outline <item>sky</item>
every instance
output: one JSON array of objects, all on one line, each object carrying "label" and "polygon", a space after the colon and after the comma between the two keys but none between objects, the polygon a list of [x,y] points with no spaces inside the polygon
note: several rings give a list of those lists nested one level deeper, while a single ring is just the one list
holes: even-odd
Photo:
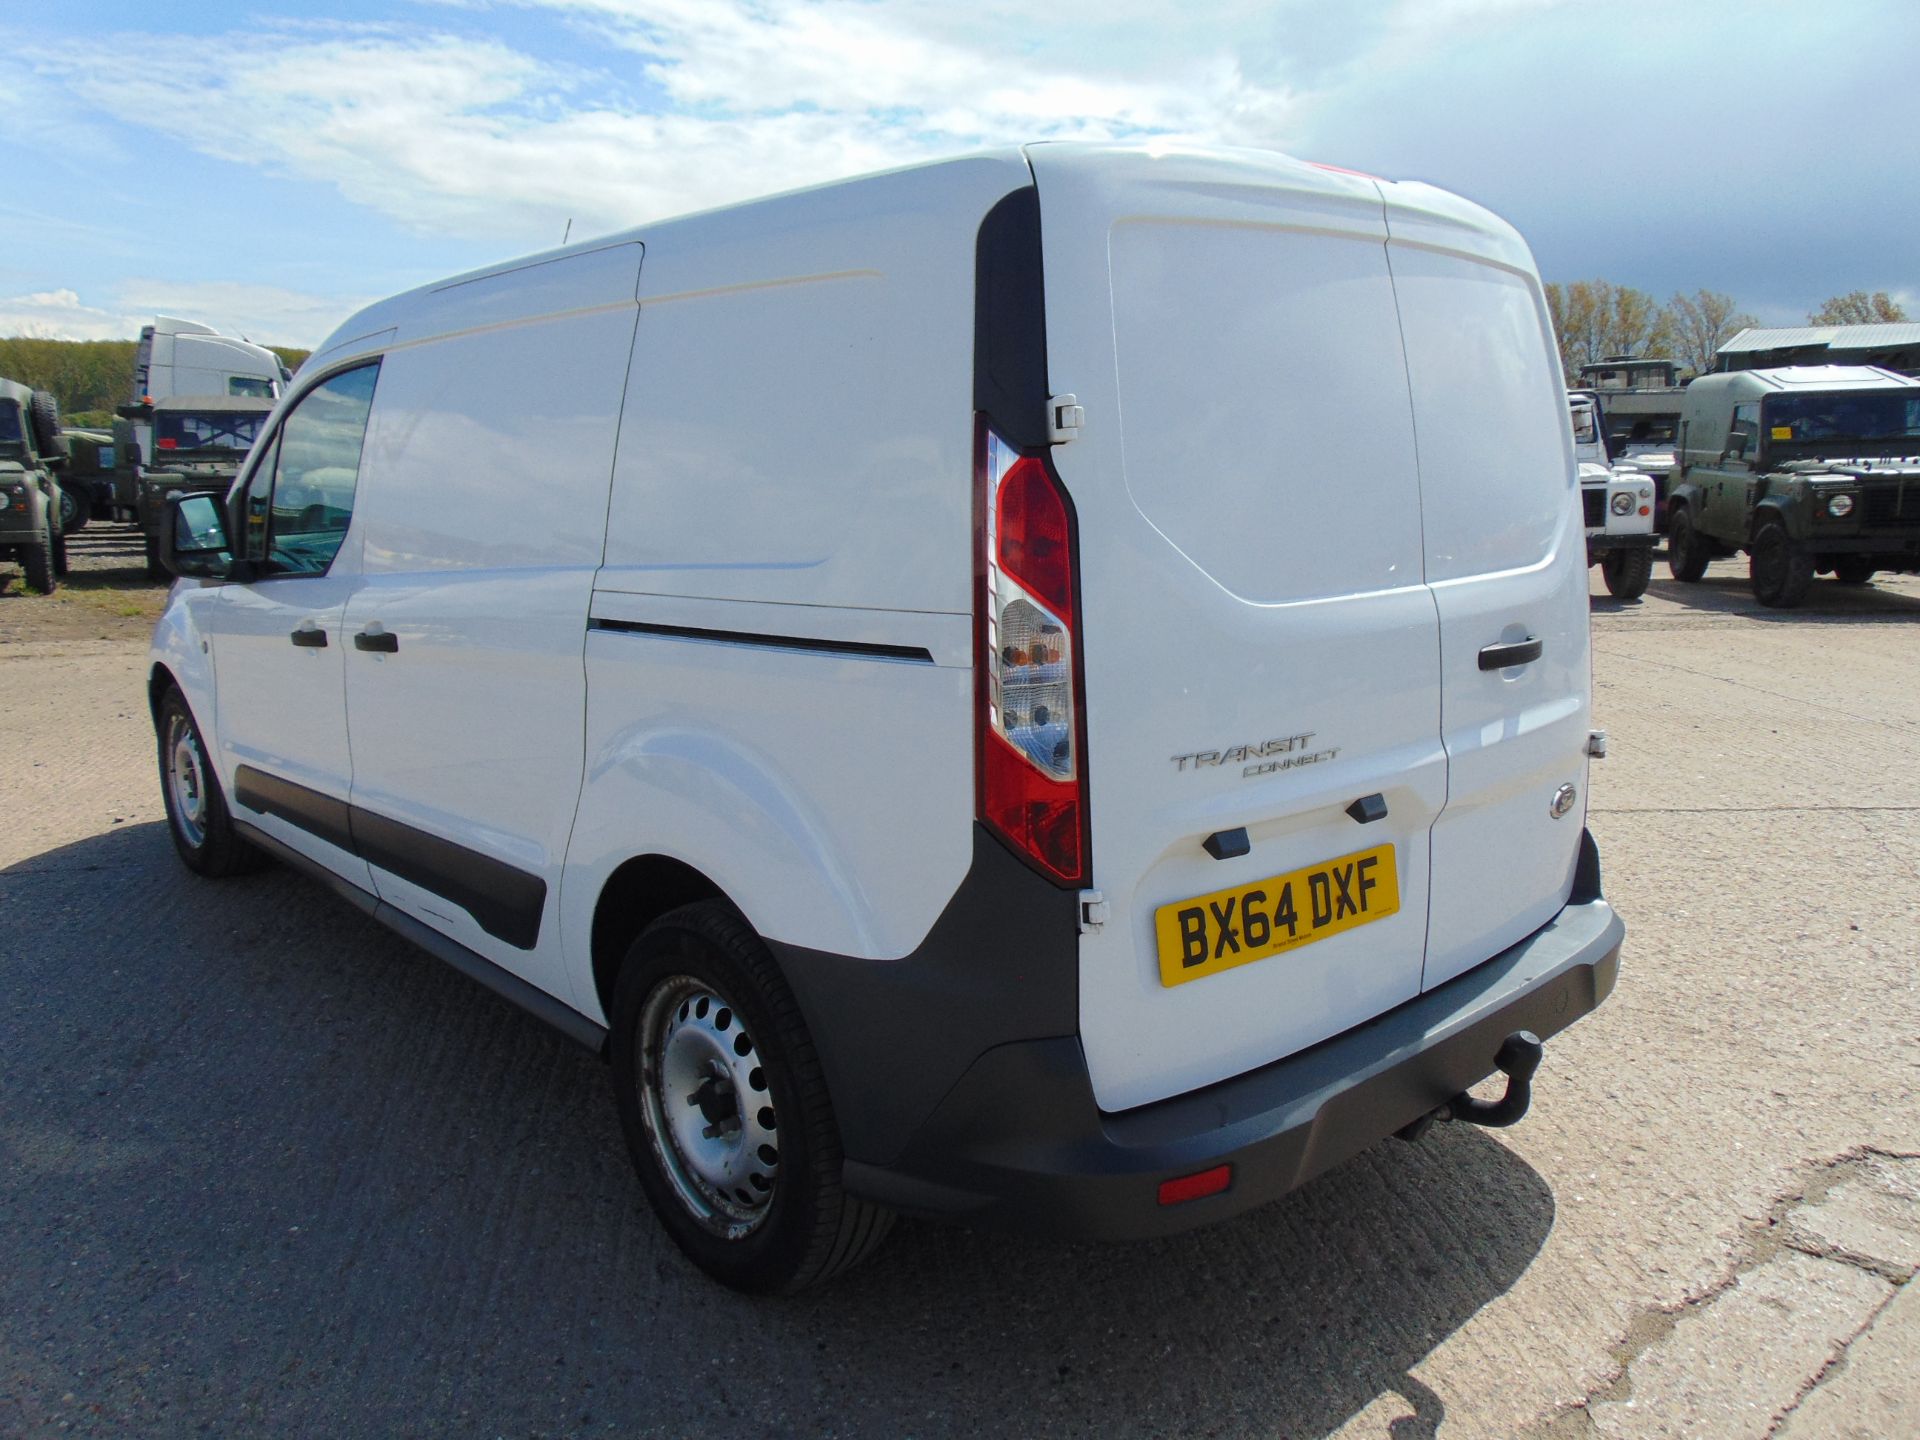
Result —
[{"label": "sky", "polygon": [[1920,316],[1920,133],[1911,102],[1920,23],[1918,0],[964,0],[285,0],[60,0],[0,0],[0,139],[15,158],[0,194],[0,334],[125,339],[161,311],[275,344],[311,347],[364,302],[495,260],[689,211],[941,155],[1033,139],[1147,139],[1246,145],[1457,190],[1519,227],[1547,280],[1606,279],[1653,292],[1723,290],[1767,324],[1797,324],[1830,294],[1886,289]]}]

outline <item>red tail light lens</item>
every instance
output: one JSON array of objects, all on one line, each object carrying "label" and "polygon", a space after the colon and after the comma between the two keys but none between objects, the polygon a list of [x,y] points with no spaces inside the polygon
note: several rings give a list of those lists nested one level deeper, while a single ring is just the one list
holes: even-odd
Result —
[{"label": "red tail light lens", "polygon": [[1073,534],[1067,501],[1038,455],[1021,455],[983,425],[980,446],[979,545],[980,549],[978,781],[980,818],[1062,885],[1081,883],[1086,875],[1085,809],[1079,748],[1081,707],[1076,669]]}]

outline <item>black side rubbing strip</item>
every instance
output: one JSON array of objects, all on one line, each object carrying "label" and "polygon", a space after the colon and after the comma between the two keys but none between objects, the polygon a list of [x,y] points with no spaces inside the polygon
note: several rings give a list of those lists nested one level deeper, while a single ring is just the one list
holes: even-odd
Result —
[{"label": "black side rubbing strip", "polygon": [[487,933],[519,949],[531,950],[538,941],[547,889],[545,880],[496,859],[244,764],[236,771],[235,798],[245,808],[276,817],[438,895],[469,912]]},{"label": "black side rubbing strip", "polygon": [[370,863],[429,890],[468,911],[487,933],[519,949],[530,950],[537,943],[546,895],[546,881],[489,856],[356,806],[352,810],[353,834],[360,854]]},{"label": "black side rubbing strip", "polygon": [[343,850],[355,851],[348,802],[242,764],[235,774],[235,800],[241,807],[274,816]]},{"label": "black side rubbing strip", "polygon": [[591,617],[588,628],[617,632],[653,635],[718,643],[847,655],[867,658],[903,660],[926,664],[934,663],[930,650],[921,647],[756,633]]},{"label": "black side rubbing strip", "polygon": [[1039,200],[1036,188],[1030,185],[1005,196],[985,215],[976,240],[974,391],[974,408],[987,416],[997,434],[1021,450],[1036,450],[1048,444],[1046,407],[1049,400]]}]

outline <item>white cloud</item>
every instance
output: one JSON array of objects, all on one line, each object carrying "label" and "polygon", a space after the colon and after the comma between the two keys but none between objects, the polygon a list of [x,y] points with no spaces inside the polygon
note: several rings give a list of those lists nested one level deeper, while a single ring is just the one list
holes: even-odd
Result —
[{"label": "white cloud", "polygon": [[85,340],[126,339],[137,334],[140,322],[137,317],[83,303],[79,294],[69,288],[0,298],[0,336],[21,336],[45,339]]},{"label": "white cloud", "polygon": [[70,288],[0,298],[0,335],[72,340],[131,339],[160,312],[196,320],[230,334],[240,334],[264,344],[310,345],[372,297],[317,296],[269,285],[234,282],[181,282],[136,278],[121,283],[111,302],[90,304]]},{"label": "white cloud", "polygon": [[[299,25],[218,36],[120,36],[105,49],[141,61],[112,67],[38,54],[36,63],[94,106],[130,123],[163,131],[211,156],[334,185],[346,197],[418,230],[552,243],[569,217],[578,235],[968,148],[1032,138],[1142,136],[1249,141],[1271,132],[1288,107],[1284,93],[1248,82],[1225,51],[1160,56],[1150,76],[1064,67],[1033,54],[1031,11],[986,16],[969,39],[917,26],[916,13],[836,0],[524,0],[598,36],[599,69],[550,65],[491,38],[389,26]],[[1073,23],[1050,11],[1047,26]]]}]

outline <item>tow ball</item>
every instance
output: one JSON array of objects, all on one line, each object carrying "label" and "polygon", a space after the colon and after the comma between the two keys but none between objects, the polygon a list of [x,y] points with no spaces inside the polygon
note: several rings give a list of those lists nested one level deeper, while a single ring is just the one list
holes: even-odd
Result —
[{"label": "tow ball", "polygon": [[1498,1100],[1484,1101],[1463,1092],[1396,1132],[1398,1138],[1411,1142],[1419,1140],[1436,1121],[1459,1121],[1490,1128],[1506,1127],[1516,1123],[1527,1113],[1531,1098],[1531,1081],[1543,1058],[1543,1043],[1531,1031],[1521,1030],[1512,1033],[1505,1039],[1495,1057],[1496,1067],[1509,1078],[1506,1092]]}]

